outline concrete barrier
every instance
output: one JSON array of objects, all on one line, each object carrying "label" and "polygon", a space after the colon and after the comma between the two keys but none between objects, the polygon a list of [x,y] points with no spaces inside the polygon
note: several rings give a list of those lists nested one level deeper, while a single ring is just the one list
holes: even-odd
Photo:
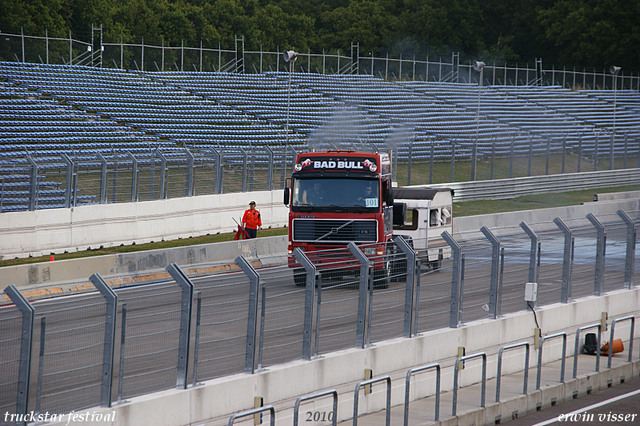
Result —
[{"label": "concrete barrier", "polygon": [[209,195],[143,202],[90,205],[71,208],[1,213],[0,218],[0,260],[86,250],[92,248],[137,244],[236,231],[236,225],[233,219],[240,220],[250,200],[255,200],[261,213],[264,228],[277,228],[287,226],[288,210],[283,203],[283,190],[275,190],[237,194]]},{"label": "concrete barrier", "polygon": [[[11,283],[19,288],[43,284],[52,284],[66,281],[85,280],[95,272],[103,276],[136,273],[164,268],[171,263],[182,265],[215,262],[232,262],[239,255],[256,258],[286,254],[288,236],[279,236],[251,240],[189,246],[167,249],[100,256],[69,260],[38,263],[0,268],[0,285],[2,289]],[[619,208],[629,212],[640,210],[640,199],[624,199],[605,202],[587,203],[583,205],[522,211],[454,218],[454,233],[477,231],[483,226],[494,228],[517,226],[523,221],[532,224],[542,222],[551,222],[556,216],[563,219],[584,218],[589,212],[597,216],[611,214],[615,214]],[[268,211],[278,217],[281,213],[279,207],[273,206]]]},{"label": "concrete barrier", "polygon": [[[206,424],[225,424],[224,419],[235,413],[253,408],[254,396],[263,396],[265,405],[274,405],[279,407],[276,417],[278,425],[291,424],[291,413],[281,407],[293,406],[294,398],[321,390],[339,387],[343,389],[339,396],[338,421],[352,417],[353,385],[363,380],[365,367],[372,369],[376,378],[387,374],[393,377],[392,406],[404,403],[404,375],[409,368],[433,362],[439,362],[446,367],[442,376],[442,392],[452,390],[453,361],[456,356],[458,346],[464,346],[468,355],[485,350],[491,360],[487,369],[487,379],[494,378],[496,374],[496,355],[499,347],[524,340],[532,343],[534,323],[531,312],[523,311],[493,320],[480,320],[456,329],[449,328],[431,331],[410,339],[402,338],[381,342],[364,349],[353,349],[332,353],[310,361],[298,361],[270,367],[255,374],[241,374],[212,380],[187,390],[169,390],[134,398],[114,407],[87,410],[83,413],[115,413],[115,420],[110,424],[118,426],[137,426],[143,424],[161,424],[165,426],[179,426],[202,423],[216,417],[218,422]],[[538,310],[538,319],[544,335],[564,331],[573,336],[576,326],[600,320],[600,312],[608,312],[610,318],[620,317],[640,312],[640,288],[612,292],[602,297],[589,297],[566,304],[557,304],[543,307]],[[507,417],[517,407],[533,407],[549,398],[555,398],[559,401],[573,398],[573,392],[587,393],[583,380],[579,376],[575,381],[568,377],[567,383],[547,387],[542,391],[532,391],[515,399],[505,399],[504,404],[493,404],[490,393],[487,398],[487,407],[470,413],[460,413],[458,417],[447,422],[447,412],[442,412],[443,424],[492,424],[497,416]],[[376,412],[384,408],[384,387],[379,385],[360,407],[360,414]],[[480,368],[469,363],[465,369],[463,386],[479,382]],[[502,373],[506,375],[523,369],[520,362],[504,363]],[[601,368],[602,384],[606,385],[606,377],[616,375],[612,370]],[[530,366],[536,365],[537,351],[531,350]],[[637,372],[632,364],[621,369],[621,375],[629,374],[628,369]],[[568,345],[567,357],[572,357],[573,345]],[[548,362],[552,361],[551,351],[547,350]],[[67,416],[61,422],[52,424],[59,425],[66,424]],[[514,358],[521,358],[523,354],[513,354]],[[594,373],[588,376],[592,378],[598,374]],[[88,422],[75,424],[95,424]]]}]

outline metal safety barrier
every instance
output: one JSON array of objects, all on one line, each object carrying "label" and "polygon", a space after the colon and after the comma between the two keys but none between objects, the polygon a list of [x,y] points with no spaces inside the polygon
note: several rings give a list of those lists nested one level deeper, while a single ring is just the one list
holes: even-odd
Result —
[{"label": "metal safety barrier", "polygon": [[537,377],[536,384],[536,390],[540,390],[542,361],[543,345],[545,341],[553,339],[559,337],[563,337],[563,344],[561,361],[560,378],[560,382],[564,384],[565,364],[566,356],[567,338],[567,334],[564,332],[554,334],[545,336],[540,339],[538,353]]},{"label": "metal safety barrier", "polygon": [[439,421],[440,395],[441,371],[440,365],[437,363],[433,363],[419,367],[416,367],[409,370],[406,375],[405,388],[404,422],[404,426],[408,426],[409,422],[409,413],[410,391],[410,380],[413,375],[417,373],[429,371],[435,369],[436,371],[435,410],[434,421]]},{"label": "metal safety barrier", "polygon": [[387,383],[386,390],[386,404],[385,408],[386,412],[385,422],[385,426],[390,426],[391,404],[391,379],[389,375],[360,382],[355,386],[354,397],[353,424],[353,426],[357,426],[358,416],[359,390],[364,386],[371,385],[384,381]]},{"label": "metal safety barrier", "polygon": [[504,351],[520,347],[525,347],[525,361],[524,370],[523,389],[522,393],[526,395],[527,393],[529,362],[530,346],[528,342],[520,342],[522,343],[513,344],[499,348],[497,369],[496,384],[496,393],[495,402],[500,402],[501,379],[502,373],[502,356]]},{"label": "metal safety barrier", "polygon": [[453,393],[452,412],[452,416],[456,416],[457,410],[458,379],[459,367],[460,363],[464,361],[481,357],[482,359],[482,374],[481,387],[480,406],[485,408],[486,385],[487,375],[486,371],[487,361],[487,354],[483,352],[457,358],[454,364],[454,380]]},{"label": "metal safety barrier", "polygon": [[337,417],[338,395],[337,391],[332,389],[333,390],[329,390],[300,397],[296,401],[294,407],[294,421],[293,425],[298,426],[299,420],[299,408],[301,403],[307,401],[324,397],[331,395],[333,401],[332,410],[330,413],[331,418],[327,418],[326,420],[330,421],[333,426],[336,426],[337,422]]}]

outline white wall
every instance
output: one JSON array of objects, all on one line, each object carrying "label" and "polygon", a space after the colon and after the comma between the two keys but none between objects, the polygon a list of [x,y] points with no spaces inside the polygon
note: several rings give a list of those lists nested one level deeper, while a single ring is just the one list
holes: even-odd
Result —
[{"label": "white wall", "polygon": [[73,252],[102,246],[106,247],[124,244],[141,243],[236,231],[236,225],[233,218],[239,221],[250,200],[255,200],[261,213],[264,228],[286,226],[288,210],[283,203],[283,190],[244,193],[212,195],[143,202],[93,205],[64,209],[39,210],[26,212],[12,212],[0,214],[0,260],[21,257],[48,255],[52,253]]}]

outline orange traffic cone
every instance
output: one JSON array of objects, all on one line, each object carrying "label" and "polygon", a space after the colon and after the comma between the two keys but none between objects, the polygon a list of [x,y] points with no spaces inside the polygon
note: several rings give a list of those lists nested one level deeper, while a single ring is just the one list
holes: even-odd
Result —
[{"label": "orange traffic cone", "polygon": [[[612,350],[612,354],[619,353],[624,351],[624,348],[623,343],[621,339],[616,339],[613,341]],[[609,347],[609,342],[607,342],[601,349],[601,354],[608,355]]]},{"label": "orange traffic cone", "polygon": [[50,262],[52,262],[56,259],[54,259],[54,256],[53,253],[50,257]]}]

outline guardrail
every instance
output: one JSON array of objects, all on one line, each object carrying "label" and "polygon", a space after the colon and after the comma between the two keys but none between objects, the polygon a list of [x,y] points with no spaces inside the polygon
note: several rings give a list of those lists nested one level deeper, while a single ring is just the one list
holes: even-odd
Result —
[{"label": "guardrail", "polygon": [[469,201],[487,199],[509,199],[521,196],[554,192],[564,192],[616,186],[636,185],[640,183],[640,168],[602,171],[526,177],[481,181],[459,182],[429,185],[431,187],[445,187],[454,189],[454,202]]}]

